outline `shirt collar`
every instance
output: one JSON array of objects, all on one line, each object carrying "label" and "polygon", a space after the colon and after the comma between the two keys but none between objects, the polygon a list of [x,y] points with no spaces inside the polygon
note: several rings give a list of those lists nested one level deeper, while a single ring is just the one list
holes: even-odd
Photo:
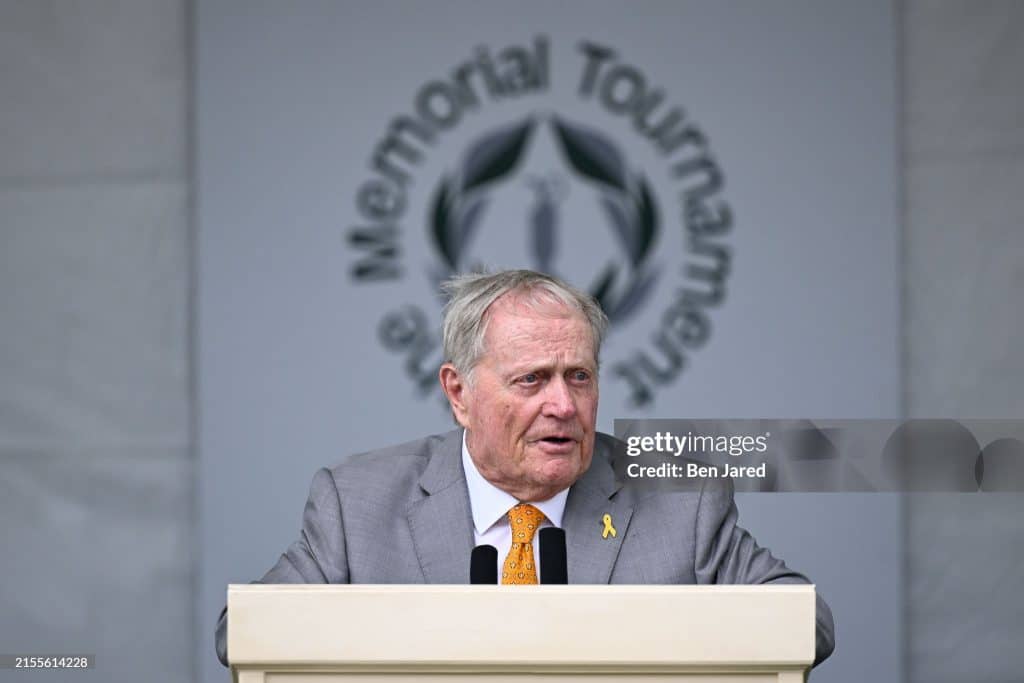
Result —
[{"label": "shirt collar", "polygon": [[[462,461],[466,479],[474,525],[477,534],[483,534],[506,515],[508,510],[521,502],[513,496],[495,486],[480,474],[471,457],[466,442],[466,430],[463,430],[462,447]],[[569,487],[545,501],[531,503],[543,513],[553,526],[561,528]]]}]

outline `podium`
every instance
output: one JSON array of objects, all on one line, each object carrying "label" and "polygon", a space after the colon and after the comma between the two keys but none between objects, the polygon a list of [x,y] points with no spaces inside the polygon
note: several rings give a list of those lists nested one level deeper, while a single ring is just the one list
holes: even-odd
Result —
[{"label": "podium", "polygon": [[235,683],[439,683],[443,681],[521,683],[532,681],[579,683],[602,682],[798,683],[804,681],[815,655],[815,587],[806,585],[731,586],[613,586],[609,585],[513,586],[399,585],[230,585],[228,592],[228,657]]}]

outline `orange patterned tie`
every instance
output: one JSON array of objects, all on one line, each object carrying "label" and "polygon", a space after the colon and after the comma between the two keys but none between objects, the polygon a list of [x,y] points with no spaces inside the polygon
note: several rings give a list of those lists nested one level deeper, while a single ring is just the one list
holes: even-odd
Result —
[{"label": "orange patterned tie", "polygon": [[535,533],[545,518],[540,510],[529,504],[519,504],[509,510],[508,515],[512,531],[512,543],[509,553],[504,562],[502,573],[502,584],[538,584],[538,576],[533,552],[532,541]]}]

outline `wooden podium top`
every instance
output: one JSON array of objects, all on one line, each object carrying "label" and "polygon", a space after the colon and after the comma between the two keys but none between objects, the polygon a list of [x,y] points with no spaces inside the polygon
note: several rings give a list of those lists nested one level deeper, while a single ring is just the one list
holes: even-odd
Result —
[{"label": "wooden podium top", "polygon": [[244,669],[312,666],[351,671],[550,672],[674,672],[728,669],[732,671],[805,670],[815,658],[815,593],[812,585],[727,586],[584,586],[230,585],[228,592],[228,652],[232,666]]}]

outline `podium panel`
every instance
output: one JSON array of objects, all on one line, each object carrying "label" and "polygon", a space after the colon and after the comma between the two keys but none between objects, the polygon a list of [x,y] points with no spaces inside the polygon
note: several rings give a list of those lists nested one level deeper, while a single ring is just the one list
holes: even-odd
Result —
[{"label": "podium panel", "polygon": [[799,672],[783,672],[738,674],[682,672],[659,674],[600,673],[584,674],[529,674],[459,673],[435,674],[367,673],[363,674],[334,672],[306,672],[300,673],[247,671],[244,675],[234,679],[240,683],[333,683],[343,681],[347,683],[449,683],[456,681],[467,683],[480,680],[504,683],[565,683],[567,679],[575,683],[667,683],[677,681],[687,683],[803,683],[806,679],[804,674]]},{"label": "podium panel", "polygon": [[231,585],[228,592],[228,655],[236,683],[382,683],[394,681],[429,683],[454,680],[602,682],[685,680],[689,683],[795,683],[803,680],[814,658],[815,598],[813,586],[409,586],[383,585]]}]

